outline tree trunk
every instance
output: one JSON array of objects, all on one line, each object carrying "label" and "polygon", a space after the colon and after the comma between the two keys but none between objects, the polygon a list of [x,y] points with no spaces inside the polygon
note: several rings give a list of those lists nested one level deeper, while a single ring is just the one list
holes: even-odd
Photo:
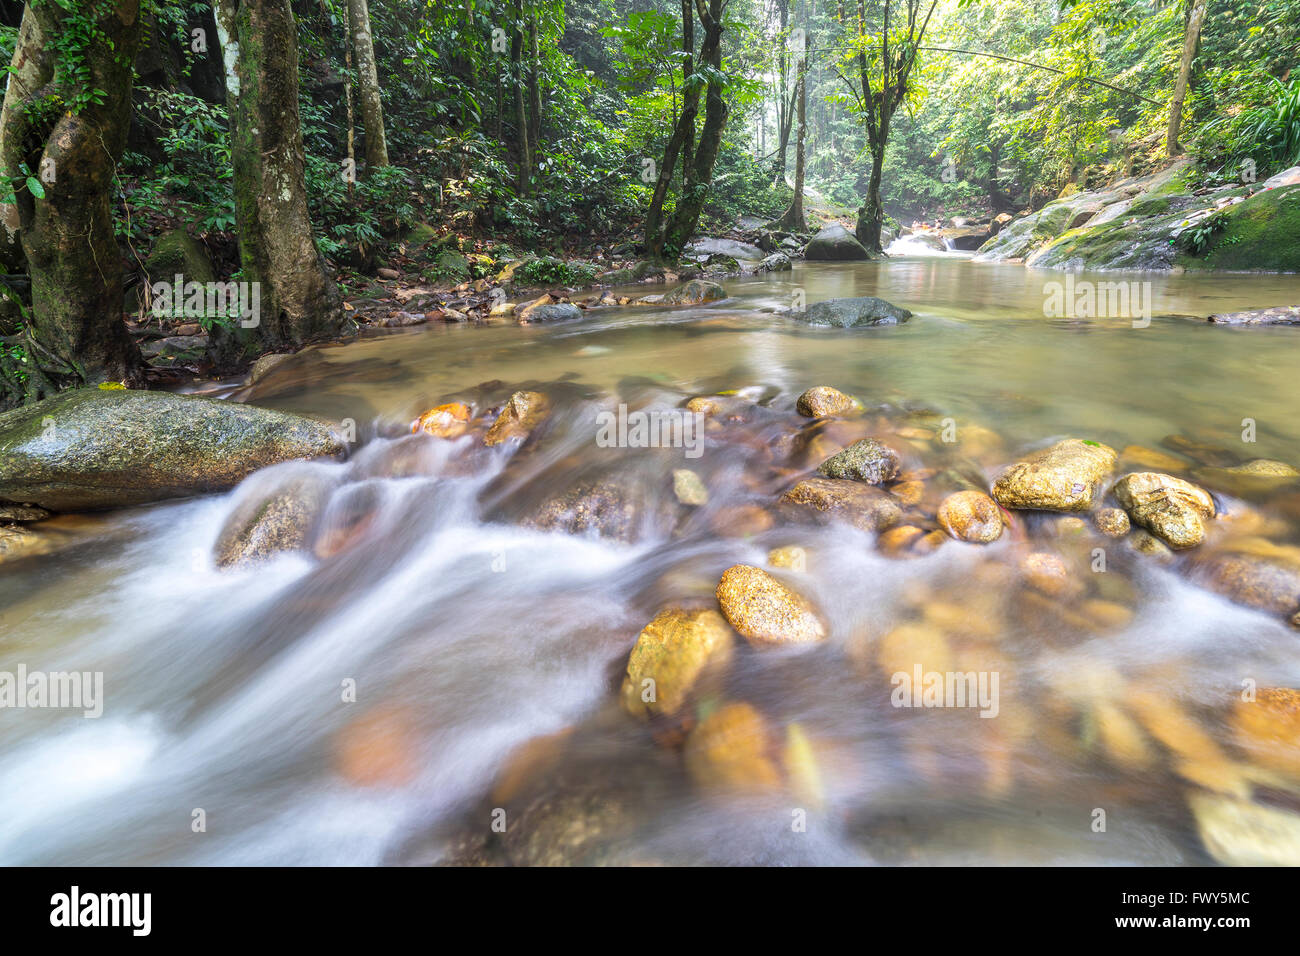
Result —
[{"label": "tree trunk", "polygon": [[382,107],[367,0],[349,0],[349,19],[356,57],[362,117],[365,137],[365,156],[368,171],[389,165]]},{"label": "tree trunk", "polygon": [[721,17],[724,0],[705,0],[695,0],[705,32],[700,59],[711,69],[705,100],[705,119],[687,182],[664,236],[662,248],[676,258],[694,233],[711,185],[713,170],[725,128],[728,111],[722,92],[721,70],[722,66],[721,38],[724,28]]},{"label": "tree trunk", "polygon": [[[19,164],[22,160],[21,145],[5,135],[5,130],[15,123],[23,124],[23,117],[16,115],[23,111],[30,97],[48,82],[54,71],[54,50],[42,33],[38,18],[29,10],[24,10],[18,33],[0,120],[0,162],[5,180],[12,182],[19,176]],[[21,227],[19,211],[16,202],[2,201],[0,207],[0,260],[8,271],[17,271],[22,268],[24,257],[20,241]]]},{"label": "tree trunk", "polygon": [[298,104],[298,63],[295,22],[288,0],[219,0],[218,28],[226,60],[236,215],[243,282],[257,283],[260,291],[260,314],[243,320],[267,349],[298,347],[313,339],[336,333],[343,323],[339,291],[328,275],[312,234],[304,177],[304,151]]},{"label": "tree trunk", "polygon": [[1181,127],[1183,108],[1191,70],[1197,50],[1207,6],[1207,0],[1192,0],[1185,34],[1185,38],[1179,72],[1171,101],[1168,122],[1166,144],[1167,155],[1173,157],[1182,151],[1178,141]]},{"label": "tree trunk", "polygon": [[512,80],[514,88],[514,116],[518,147],[517,192],[521,195],[527,195],[531,181],[532,158],[529,142],[529,128],[525,95],[525,74],[523,63],[522,0],[515,0],[515,20],[511,33],[511,44],[510,55]]},{"label": "tree trunk", "polygon": [[[95,4],[76,8],[76,18],[94,20],[93,40],[55,53],[50,42],[85,34],[67,25],[74,14],[57,3],[28,4],[24,14],[3,114],[3,167],[18,173],[14,203],[32,281],[31,364],[55,360],[51,385],[113,381],[140,384],[141,357],[122,320],[123,300],[122,267],[113,227],[112,196],[117,161],[125,145],[131,108],[132,64],[140,35],[139,0],[102,0]],[[69,74],[61,61],[76,56],[79,72]],[[24,182],[29,175],[40,181],[35,194]],[[32,371],[43,382],[39,368]]]},{"label": "tree trunk", "polygon": [[803,194],[805,175],[807,54],[805,49],[798,66],[799,70],[795,93],[797,104],[798,127],[796,149],[796,162],[794,192],[790,206],[777,223],[783,229],[801,233],[808,231],[803,208]]},{"label": "tree trunk", "polygon": [[529,121],[528,132],[530,147],[530,154],[535,157],[538,153],[540,142],[542,111],[542,104],[540,88],[540,78],[541,70],[538,40],[538,26],[536,9],[531,12],[528,26],[529,34],[529,77],[528,84],[529,106]]}]

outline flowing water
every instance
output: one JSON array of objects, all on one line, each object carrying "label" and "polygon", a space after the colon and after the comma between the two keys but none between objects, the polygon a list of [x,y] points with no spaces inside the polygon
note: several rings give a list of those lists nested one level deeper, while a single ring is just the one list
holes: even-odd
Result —
[{"label": "flowing water", "polygon": [[[1063,436],[1155,448],[1177,434],[1236,456],[1300,463],[1300,354],[1293,329],[1228,330],[1185,317],[1300,301],[1300,277],[1121,276],[1152,283],[1154,320],[1045,318],[1043,285],[1059,275],[940,256],[858,264],[797,264],[793,272],[728,282],[732,298],[695,309],[593,309],[582,321],[553,327],[420,327],[299,354],[236,398],[355,423],[358,443],[346,463],[288,463],[254,475],[232,493],[55,522],[75,543],[0,572],[0,669],[103,672],[103,716],[42,709],[0,712],[0,863],[359,864],[458,861],[665,863],[1207,863],[1184,797],[1193,786],[1230,790],[1242,771],[1223,713],[1246,678],[1265,686],[1300,686],[1297,635],[1282,620],[1232,604],[1195,584],[1184,565],[1139,557],[1071,523],[1024,513],[994,545],[948,544],[904,559],[882,555],[870,534],[845,525],[804,523],[773,507],[781,492],[842,444],[872,433],[898,446],[907,470],[934,469],[929,495],[987,483],[1020,454]],[[691,703],[696,719],[731,701],[752,705],[766,728],[741,762],[779,768],[777,783],[734,789],[687,772],[681,750],[690,723],[644,722],[622,712],[617,687],[638,631],[666,606],[709,606],[721,571],[736,563],[766,567],[769,548],[798,546],[805,568],[774,572],[818,607],[830,637],[814,647],[757,651],[738,641],[729,669]],[[223,571],[213,561],[213,543],[235,509],[289,482],[318,489],[324,502],[316,550]],[[601,410],[674,410],[690,397],[734,390],[727,415],[708,424],[698,459],[682,448],[609,448],[596,440]],[[483,447],[481,426],[452,440],[407,434],[416,415],[444,401],[467,401],[479,415],[523,388],[546,392],[553,410],[533,442]],[[998,712],[892,707],[892,665],[915,659],[931,669],[998,673]],[[800,289],[809,301],[877,294],[916,313],[906,326],[852,331],[808,328],[780,314]],[[576,485],[604,480],[619,488],[614,536],[542,527],[527,518]],[[857,395],[867,412],[827,428],[794,414],[796,396],[820,383]],[[1081,592],[1054,599],[1024,588],[1015,568],[1031,550],[1060,554]],[[1241,506],[1276,542],[1296,542],[1297,498],[1289,491]],[[684,467],[703,476],[711,497],[694,509],[676,503],[671,472]],[[964,447],[937,440],[947,420],[982,437]],[[1090,566],[1101,544],[1112,558],[1104,574]],[[1242,445],[1243,419],[1253,419],[1257,442]]]}]

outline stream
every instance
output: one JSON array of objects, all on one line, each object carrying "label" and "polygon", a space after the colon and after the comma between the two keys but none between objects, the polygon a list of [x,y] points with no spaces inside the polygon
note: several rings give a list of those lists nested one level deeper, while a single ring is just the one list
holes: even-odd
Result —
[{"label": "stream", "polygon": [[[943,488],[988,485],[1007,464],[1059,437],[1170,451],[1169,436],[1300,466],[1300,353],[1293,328],[1229,329],[1203,322],[1208,313],[1300,302],[1300,276],[1078,275],[1075,280],[1150,282],[1154,319],[1142,329],[1126,318],[1046,318],[1044,285],[1063,275],[945,255],[865,263],[796,263],[792,272],[723,281],[732,297],[697,308],[595,308],[573,324],[518,326],[423,325],[298,354],[251,388],[230,382],[224,393],[256,404],[355,423],[357,443],[347,462],[286,463],[253,475],[231,493],[60,520],[77,544],[0,570],[0,667],[104,672],[104,715],[18,709],[0,714],[0,864],[358,865],[454,862],[700,864],[1209,864],[1184,797],[1232,746],[1222,707],[1243,684],[1300,687],[1297,635],[1283,620],[1229,602],[1194,583],[1181,565],[1113,551],[1106,573],[1089,570],[1093,531],[1028,512],[991,546],[954,542],[902,560],[879,552],[870,533],[843,524],[798,522],[772,508],[782,491],[861,434],[887,435],[911,468]],[[724,793],[693,778],[681,760],[681,728],[624,714],[617,690],[637,633],[664,607],[708,607],[721,572],[735,563],[764,567],[776,547],[799,547],[807,568],[776,573],[819,609],[829,636],[814,646],[756,651],[738,639],[728,672],[699,701],[701,715],[725,701],[748,702],[770,728],[769,754],[806,740],[816,783]],[[327,489],[324,513],[346,542],[323,556],[301,553],[222,570],[212,546],[235,508],[289,479]],[[903,627],[963,669],[1000,673],[999,715],[893,707],[880,642]],[[741,410],[706,429],[698,459],[679,448],[609,448],[594,440],[602,409],[679,409],[688,398],[725,392]],[[481,429],[451,440],[408,434],[418,414],[460,400],[480,414],[522,388],[546,393],[552,407],[542,442],[483,447]],[[575,485],[604,479],[623,488],[621,534],[567,533],[526,519]],[[781,314],[799,288],[809,301],[878,295],[915,313],[897,328],[812,329]],[[1092,602],[1069,605],[1025,596],[1013,569],[1031,549],[1060,552]],[[812,431],[794,401],[813,385],[831,385],[862,400],[864,416]],[[1294,491],[1248,502],[1253,519],[1276,541],[1300,545],[1300,499]],[[1116,759],[1113,727],[1134,725],[1132,698],[1141,696],[1146,758]],[[708,504],[686,508],[674,498],[672,471],[692,468],[709,489]],[[1213,745],[1166,743],[1152,727],[1192,719]],[[978,428],[982,441],[954,451],[934,438],[945,420]],[[1243,419],[1253,419],[1255,443],[1242,447]],[[504,836],[491,829],[497,808],[510,824]]]}]

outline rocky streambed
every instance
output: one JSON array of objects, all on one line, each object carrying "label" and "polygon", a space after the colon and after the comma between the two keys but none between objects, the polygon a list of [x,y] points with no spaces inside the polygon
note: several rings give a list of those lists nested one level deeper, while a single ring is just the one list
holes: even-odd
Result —
[{"label": "rocky streambed", "polygon": [[[110,703],[103,724],[18,723],[6,753],[0,859],[145,861],[486,863],[1295,862],[1298,807],[1296,615],[1300,610],[1300,479],[1285,422],[1268,414],[1288,368],[1262,365],[1211,394],[1196,388],[1190,351],[1234,373],[1270,328],[1240,336],[1204,323],[1130,329],[1006,321],[986,330],[840,272],[794,280],[906,303],[911,320],[843,329],[784,314],[782,280],[763,278],[707,305],[607,309],[603,322],[476,330],[455,339],[421,333],[288,359],[241,394],[359,427],[346,459],[297,453],[248,473],[233,491],[93,519],[58,518],[27,526],[52,542],[48,553],[6,563],[0,590],[9,605],[0,671],[19,660],[103,670]],[[237,815],[209,842],[175,837],[194,806]],[[73,767],[91,751],[110,756],[112,771],[51,776],[37,753]],[[125,826],[137,837],[126,853],[104,838]],[[1059,356],[1083,351],[1093,360],[1075,369]],[[1259,440],[1236,425],[1250,411]]]}]

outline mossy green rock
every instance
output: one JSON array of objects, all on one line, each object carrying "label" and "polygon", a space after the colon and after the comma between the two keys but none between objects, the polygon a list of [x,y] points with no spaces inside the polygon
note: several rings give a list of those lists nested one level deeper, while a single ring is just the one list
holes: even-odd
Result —
[{"label": "mossy green rock", "polygon": [[727,298],[725,290],[719,283],[697,279],[681,284],[663,295],[662,305],[698,305]]},{"label": "mossy green rock", "polygon": [[226,401],[166,393],[82,388],[0,415],[0,501],[31,504],[56,511],[96,510],[217,491],[232,487],[253,471],[279,461],[341,455],[347,447],[341,436],[326,422]]},{"label": "mossy green rock", "polygon": [[856,442],[824,461],[817,469],[819,474],[831,479],[849,479],[876,485],[892,480],[898,473],[900,458],[895,450],[874,439],[867,438]]},{"label": "mossy green rock", "polygon": [[804,313],[794,312],[791,317],[805,321],[810,325],[846,328],[870,327],[886,325],[897,325],[908,321],[913,313],[875,296],[832,299],[810,305]]},{"label": "mossy green rock", "polygon": [[176,275],[182,275],[184,281],[204,283],[215,281],[215,277],[209,256],[202,242],[191,236],[184,229],[178,228],[164,233],[159,237],[144,264],[145,270],[151,281],[173,282]]}]

